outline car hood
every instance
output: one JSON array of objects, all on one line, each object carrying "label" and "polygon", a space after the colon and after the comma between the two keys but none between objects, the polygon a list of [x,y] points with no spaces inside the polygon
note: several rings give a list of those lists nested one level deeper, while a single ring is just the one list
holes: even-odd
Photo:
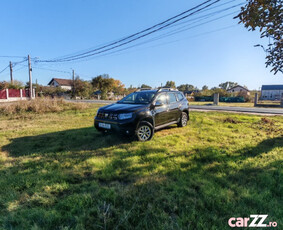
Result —
[{"label": "car hood", "polygon": [[118,113],[125,112],[133,112],[141,109],[147,107],[147,105],[143,104],[131,104],[113,103],[115,104],[108,105],[100,108],[100,111],[107,112],[114,112]]}]

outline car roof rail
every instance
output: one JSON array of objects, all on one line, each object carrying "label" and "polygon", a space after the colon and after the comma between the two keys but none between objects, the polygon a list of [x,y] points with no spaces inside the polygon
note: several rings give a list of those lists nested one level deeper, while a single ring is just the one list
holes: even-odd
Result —
[{"label": "car roof rail", "polygon": [[152,88],[140,88],[135,91],[136,92],[147,90],[152,90]]},{"label": "car roof rail", "polygon": [[159,87],[158,90],[158,92],[165,91],[180,91],[178,89],[169,87]]}]

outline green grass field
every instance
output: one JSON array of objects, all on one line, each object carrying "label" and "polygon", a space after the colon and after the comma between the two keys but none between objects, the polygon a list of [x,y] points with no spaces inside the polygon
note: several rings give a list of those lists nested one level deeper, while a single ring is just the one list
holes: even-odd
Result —
[{"label": "green grass field", "polygon": [[93,127],[93,118],[98,106],[93,104],[91,109],[40,114],[27,113],[11,116],[0,116],[0,229],[78,229],[230,229],[227,222],[230,217],[247,217],[251,214],[269,214],[268,221],[277,221],[279,230],[283,223],[282,180],[283,140],[283,117],[276,116],[265,118],[261,116],[233,114],[214,112],[191,112],[191,118],[188,126],[184,128],[170,127],[157,132],[151,142],[141,143],[117,136],[99,134]]}]

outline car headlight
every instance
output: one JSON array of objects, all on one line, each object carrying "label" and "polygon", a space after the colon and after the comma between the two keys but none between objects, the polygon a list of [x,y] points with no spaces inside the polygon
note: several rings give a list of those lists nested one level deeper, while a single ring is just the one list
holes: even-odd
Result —
[{"label": "car headlight", "polygon": [[118,115],[119,120],[129,119],[132,118],[132,113],[123,113]]}]

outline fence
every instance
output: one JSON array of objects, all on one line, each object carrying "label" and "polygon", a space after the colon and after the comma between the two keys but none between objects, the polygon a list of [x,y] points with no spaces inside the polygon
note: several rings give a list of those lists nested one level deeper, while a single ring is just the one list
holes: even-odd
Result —
[{"label": "fence", "polygon": [[[30,97],[29,89],[2,89],[4,90],[0,90],[0,101],[5,101],[3,102],[8,101],[25,100]],[[35,97],[35,92],[33,88],[33,97]]]},{"label": "fence", "polygon": [[[220,97],[219,100],[221,102],[245,102],[245,101],[244,97]],[[195,97],[195,101],[203,101],[212,102],[213,100],[213,96],[198,96],[200,97]]]}]

